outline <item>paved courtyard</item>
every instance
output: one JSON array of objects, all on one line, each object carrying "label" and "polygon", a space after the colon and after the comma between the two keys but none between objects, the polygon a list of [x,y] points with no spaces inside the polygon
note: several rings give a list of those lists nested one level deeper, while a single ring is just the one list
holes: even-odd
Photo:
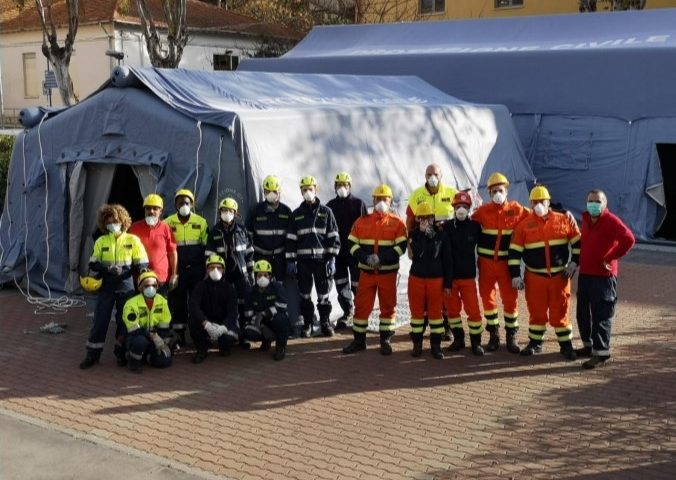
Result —
[{"label": "paved courtyard", "polygon": [[[285,362],[273,362],[269,353],[237,351],[227,359],[212,354],[203,365],[192,365],[189,354],[179,355],[171,369],[160,371],[146,369],[140,377],[115,366],[110,335],[101,364],[86,372],[78,369],[89,327],[84,308],[72,309],[66,316],[33,315],[33,309],[16,290],[0,290],[0,358],[3,366],[0,378],[0,408],[140,453],[157,456],[193,474],[237,479],[440,478],[672,479],[676,467],[676,254],[638,251],[621,265],[620,302],[615,324],[612,364],[593,371],[582,371],[579,362],[563,362],[550,329],[543,354],[529,359],[507,353],[505,348],[477,359],[468,350],[438,362],[427,353],[420,359],[411,358],[406,326],[399,329],[394,341],[395,354],[387,359],[378,354],[376,335],[369,336],[369,351],[344,357],[339,349],[349,341],[349,335],[291,341]],[[39,327],[52,320],[69,323],[65,335],[39,334]],[[522,327],[528,319],[521,297]],[[521,344],[526,343],[526,327],[519,333]]]}]

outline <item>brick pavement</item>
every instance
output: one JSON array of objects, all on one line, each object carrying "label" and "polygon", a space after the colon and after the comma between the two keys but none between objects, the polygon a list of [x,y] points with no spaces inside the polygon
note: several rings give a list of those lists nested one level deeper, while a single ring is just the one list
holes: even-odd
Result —
[{"label": "brick pavement", "polygon": [[[88,371],[79,371],[88,325],[83,308],[58,318],[69,323],[68,333],[54,336],[38,333],[38,327],[53,318],[32,315],[32,308],[13,290],[0,291],[0,336],[3,367],[0,379],[0,407],[181,463],[201,471],[236,479],[439,478],[586,478],[672,478],[676,467],[676,344],[673,339],[676,332],[675,255],[639,253],[635,257],[643,263],[624,262],[621,273],[619,310],[613,339],[614,361],[607,367],[586,373],[575,363],[563,362],[550,329],[543,354],[527,360],[504,351],[476,359],[468,350],[437,362],[426,353],[422,359],[412,359],[405,327],[395,337],[393,357],[385,358],[376,353],[377,336],[369,336],[370,351],[346,357],[338,350],[350,339],[347,335],[290,342],[287,360],[274,363],[267,353],[237,351],[227,359],[212,354],[203,365],[191,365],[189,355],[180,355],[171,369],[160,371],[148,369],[139,377],[115,366],[110,335],[101,364]],[[519,334],[522,344],[526,341],[526,327]]]}]

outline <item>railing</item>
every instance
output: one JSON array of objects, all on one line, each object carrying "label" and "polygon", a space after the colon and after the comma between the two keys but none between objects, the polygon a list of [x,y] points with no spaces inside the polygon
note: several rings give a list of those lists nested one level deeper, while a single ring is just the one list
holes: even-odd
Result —
[{"label": "railing", "polygon": [[19,122],[19,113],[21,109],[13,109],[7,108],[0,112],[0,129],[11,128],[21,128],[21,124]]}]

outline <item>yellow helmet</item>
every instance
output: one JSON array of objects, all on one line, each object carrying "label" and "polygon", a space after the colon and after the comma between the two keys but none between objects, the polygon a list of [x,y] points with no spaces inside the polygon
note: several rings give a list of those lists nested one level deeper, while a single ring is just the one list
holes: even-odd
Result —
[{"label": "yellow helmet", "polygon": [[180,196],[184,196],[188,197],[191,201],[193,203],[195,203],[194,195],[193,194],[190,190],[186,189],[179,189],[176,193],[174,197],[174,201],[175,200]]},{"label": "yellow helmet", "polygon": [[255,273],[272,273],[272,265],[266,260],[259,260],[254,264],[253,271]]},{"label": "yellow helmet", "polygon": [[350,174],[346,172],[339,172],[338,174],[337,172],[334,182],[337,183],[350,183],[352,182]]},{"label": "yellow helmet", "polygon": [[435,215],[433,206],[426,202],[422,202],[416,206],[415,214],[417,218],[418,217],[434,216]]},{"label": "yellow helmet", "polygon": [[147,195],[144,200],[143,206],[146,207],[154,207],[163,208],[163,200],[161,196],[157,194],[152,193],[152,194]]},{"label": "yellow helmet", "polygon": [[222,200],[219,206],[219,209],[230,209],[235,211],[236,213],[238,210],[238,203],[233,198],[227,197]]},{"label": "yellow helmet", "polygon": [[140,274],[137,281],[138,288],[140,288],[144,281],[149,278],[156,279],[154,280],[159,281],[157,275],[154,271],[150,270],[149,270]]},{"label": "yellow helmet", "polygon": [[300,188],[313,186],[317,188],[317,183],[315,178],[312,176],[306,176],[301,179],[300,184]]},{"label": "yellow helmet", "polygon": [[80,276],[80,285],[85,291],[90,293],[98,291],[101,287],[102,283],[102,279],[90,276],[86,276],[84,277]]},{"label": "yellow helmet", "polygon": [[225,261],[221,256],[213,254],[213,255],[208,256],[208,257],[205,262],[207,267],[210,265],[214,264],[218,264],[225,268]]},{"label": "yellow helmet", "polygon": [[529,199],[532,201],[551,200],[550,194],[548,190],[545,186],[541,185],[537,185],[531,190]]},{"label": "yellow helmet", "polygon": [[489,176],[487,184],[488,189],[496,185],[505,185],[507,188],[510,184],[506,176],[499,172],[494,172]]},{"label": "yellow helmet", "polygon": [[393,198],[393,194],[391,188],[386,184],[381,184],[374,188],[372,195],[374,197],[386,197]]},{"label": "yellow helmet", "polygon": [[263,190],[278,192],[281,188],[281,184],[279,180],[276,176],[270,175],[263,180]]}]

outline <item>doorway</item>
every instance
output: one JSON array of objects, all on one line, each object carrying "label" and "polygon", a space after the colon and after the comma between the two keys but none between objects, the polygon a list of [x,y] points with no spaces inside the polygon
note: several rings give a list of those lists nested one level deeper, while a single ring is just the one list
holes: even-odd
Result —
[{"label": "doorway", "polygon": [[662,173],[665,199],[666,215],[659,229],[655,232],[655,236],[664,239],[672,241],[676,241],[676,144],[656,144],[657,150]]},{"label": "doorway", "polygon": [[143,198],[141,193],[138,179],[131,166],[120,164],[116,165],[110,192],[107,203],[116,203],[122,205],[129,213],[133,221],[142,220],[145,216],[143,205]]}]

